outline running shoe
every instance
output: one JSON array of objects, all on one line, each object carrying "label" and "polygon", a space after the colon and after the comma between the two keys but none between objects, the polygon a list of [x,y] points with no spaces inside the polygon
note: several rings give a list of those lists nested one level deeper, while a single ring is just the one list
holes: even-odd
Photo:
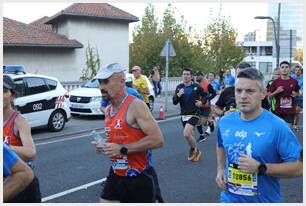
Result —
[{"label": "running shoe", "polygon": [[200,160],[201,156],[201,151],[198,149],[196,149],[196,153],[194,158],[195,159],[191,160],[195,162]]},{"label": "running shoe", "polygon": [[[204,133],[202,136],[201,134],[199,138],[198,138],[197,142],[202,142],[208,139],[207,138],[207,137]],[[206,133],[206,132],[205,131],[205,133]]]},{"label": "running shoe", "polygon": [[191,161],[195,158],[196,154],[196,149],[194,148],[190,148],[188,158],[189,161]]},{"label": "running shoe", "polygon": [[211,133],[213,133],[215,128],[214,126],[214,122],[213,121],[209,121],[208,124],[209,128],[210,126]]}]

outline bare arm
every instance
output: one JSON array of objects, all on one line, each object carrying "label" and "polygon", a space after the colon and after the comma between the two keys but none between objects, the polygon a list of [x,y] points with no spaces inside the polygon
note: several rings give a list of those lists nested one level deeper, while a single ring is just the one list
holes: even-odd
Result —
[{"label": "bare arm", "polygon": [[[149,110],[146,104],[142,101],[135,99],[131,104],[127,113],[127,122],[134,127],[139,128],[144,132],[146,136],[140,139],[139,141],[127,144],[126,143],[127,150],[128,148],[128,153],[145,151],[151,149],[162,147],[164,143],[164,140],[160,130],[157,124]],[[110,157],[120,155],[120,145],[116,143],[106,143],[104,147],[102,148],[101,153]],[[97,153],[100,153],[98,148]]]},{"label": "bare arm", "polygon": [[128,121],[132,123],[137,124],[138,126],[146,135],[145,137],[138,141],[127,145],[128,151],[131,152],[137,152],[144,151],[148,149],[152,149],[162,147],[164,143],[164,139],[158,126],[148,108],[144,103],[144,102],[137,100],[135,100],[130,106],[130,108],[128,112]]},{"label": "bare arm", "polygon": [[[286,178],[300,176],[303,174],[303,165],[301,161],[298,160],[294,162],[274,163],[266,163],[267,169],[266,171],[266,175],[274,176],[275,177]],[[239,159],[239,167],[240,167],[242,171],[250,173],[258,172],[258,168],[260,164],[258,161],[242,153]]]},{"label": "bare arm", "polygon": [[225,152],[223,148],[216,145],[217,164],[217,171],[216,182],[219,187],[225,190],[226,190],[226,183],[225,166],[225,162],[226,158],[225,156]]},{"label": "bare arm", "polygon": [[35,147],[31,134],[31,130],[29,125],[27,121],[23,116],[19,115],[18,115],[15,121],[15,126],[16,126],[20,136],[22,143],[23,146],[10,146],[10,148],[18,154],[21,159],[25,161],[30,160],[34,160],[36,155],[36,151]]},{"label": "bare arm", "polygon": [[7,201],[11,199],[24,190],[31,182],[34,178],[34,175],[32,169],[25,164],[22,160],[17,160],[16,164],[12,167],[11,171],[11,175],[5,178],[3,184],[3,201]]}]

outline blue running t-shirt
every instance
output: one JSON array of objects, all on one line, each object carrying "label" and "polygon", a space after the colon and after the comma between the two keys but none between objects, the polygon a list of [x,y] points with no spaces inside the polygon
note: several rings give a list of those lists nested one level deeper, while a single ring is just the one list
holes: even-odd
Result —
[{"label": "blue running t-shirt", "polygon": [[301,147],[296,137],[292,131],[283,120],[264,109],[263,112],[255,119],[248,121],[242,120],[240,117],[240,111],[237,111],[225,116],[220,120],[217,135],[218,140],[217,145],[225,150],[226,158],[226,166],[225,170],[227,181],[227,191],[221,192],[220,199],[221,202],[282,202],[282,196],[281,198],[279,178],[273,176],[244,173],[238,168],[238,159],[241,153],[247,154],[258,161],[264,163],[272,163],[293,162],[299,159],[300,155]]},{"label": "blue running t-shirt", "polygon": [[11,170],[12,168],[16,163],[18,159],[18,156],[12,151],[4,144],[3,145],[3,176],[6,177],[10,175],[11,174]]}]

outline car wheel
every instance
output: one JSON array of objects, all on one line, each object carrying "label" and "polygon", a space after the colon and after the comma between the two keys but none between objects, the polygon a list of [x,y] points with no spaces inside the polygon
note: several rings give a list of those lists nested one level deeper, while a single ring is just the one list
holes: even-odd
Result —
[{"label": "car wheel", "polygon": [[50,130],[56,132],[60,131],[64,128],[65,124],[65,116],[64,112],[60,110],[55,110],[57,111],[54,111],[51,115],[49,119],[49,123],[48,126]]},{"label": "car wheel", "polygon": [[152,112],[154,108],[154,97],[150,96],[149,99],[149,103],[151,113]]}]

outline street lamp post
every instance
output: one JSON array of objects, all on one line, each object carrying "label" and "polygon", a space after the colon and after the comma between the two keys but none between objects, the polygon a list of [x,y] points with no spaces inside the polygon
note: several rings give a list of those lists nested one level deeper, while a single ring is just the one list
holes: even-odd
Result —
[{"label": "street lamp post", "polygon": [[279,52],[280,54],[279,38],[279,27],[278,30],[278,34],[276,34],[276,31],[275,22],[273,18],[269,16],[256,16],[255,19],[268,19],[272,21],[273,25],[274,37],[276,49],[276,63],[278,67],[279,65],[279,56],[280,58],[279,54],[280,56]]}]

